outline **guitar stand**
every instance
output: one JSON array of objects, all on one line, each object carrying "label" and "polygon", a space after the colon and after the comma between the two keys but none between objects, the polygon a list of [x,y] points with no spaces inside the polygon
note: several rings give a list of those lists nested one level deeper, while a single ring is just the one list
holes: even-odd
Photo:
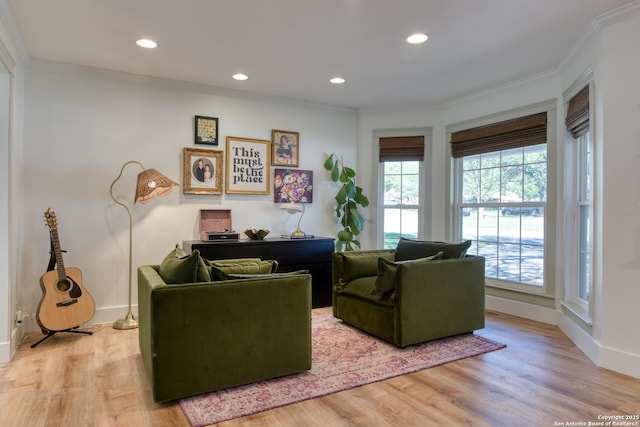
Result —
[{"label": "guitar stand", "polygon": [[93,334],[93,332],[76,330],[80,327],[78,326],[72,328],[64,330],[58,331],[48,331],[42,330],[43,334],[45,334],[45,336],[37,342],[31,345],[31,348],[35,348],[35,347],[49,338],[53,336],[57,333],[65,332],[70,333],[82,334],[91,335]]},{"label": "guitar stand", "polygon": [[[31,345],[31,348],[35,348],[35,347],[56,334],[63,332],[90,335],[94,332],[77,330],[80,326],[75,326],[75,327],[63,330],[57,331],[50,331],[42,329],[42,333],[46,335],[35,343]],[[50,255],[50,260],[46,271],[50,271],[54,269],[56,264],[56,260],[54,252],[53,240],[51,238],[50,242],[51,246]],[[67,252],[62,250],[61,252]]]}]

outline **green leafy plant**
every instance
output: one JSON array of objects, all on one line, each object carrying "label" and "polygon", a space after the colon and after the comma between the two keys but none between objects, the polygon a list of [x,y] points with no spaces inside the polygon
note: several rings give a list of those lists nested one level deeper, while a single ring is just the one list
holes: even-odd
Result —
[{"label": "green leafy plant", "polygon": [[361,244],[357,237],[365,227],[365,219],[358,211],[358,205],[366,208],[369,204],[369,200],[362,192],[362,188],[356,185],[355,179],[356,175],[355,170],[344,165],[343,161],[335,154],[330,154],[324,164],[324,168],[329,171],[333,182],[341,182],[342,186],[335,197],[337,204],[335,212],[343,228],[337,233],[336,251],[351,251],[361,247]]}]

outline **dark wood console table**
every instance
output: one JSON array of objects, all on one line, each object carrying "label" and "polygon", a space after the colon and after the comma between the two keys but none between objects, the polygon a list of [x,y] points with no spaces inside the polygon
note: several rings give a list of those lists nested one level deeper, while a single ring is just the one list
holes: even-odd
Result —
[{"label": "dark wood console table", "polygon": [[332,254],[334,250],[334,238],[315,237],[317,238],[301,239],[271,238],[260,240],[246,240],[213,242],[193,241],[183,241],[183,249],[188,253],[196,249],[200,251],[201,256],[206,259],[223,259],[253,257],[258,257],[265,260],[278,260],[278,272],[287,272],[304,269],[309,271],[312,276],[312,308],[332,306]]}]

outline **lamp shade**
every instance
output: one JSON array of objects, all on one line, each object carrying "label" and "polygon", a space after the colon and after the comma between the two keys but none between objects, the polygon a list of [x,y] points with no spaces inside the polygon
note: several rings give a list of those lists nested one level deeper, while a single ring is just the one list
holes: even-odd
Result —
[{"label": "lamp shade", "polygon": [[138,176],[134,203],[140,203],[144,204],[148,203],[158,196],[162,196],[168,194],[174,186],[178,186],[178,184],[154,169],[144,169]]},{"label": "lamp shade", "polygon": [[303,211],[303,207],[301,205],[291,202],[287,203],[285,203],[281,204],[280,208],[288,213],[292,214],[301,212]]}]

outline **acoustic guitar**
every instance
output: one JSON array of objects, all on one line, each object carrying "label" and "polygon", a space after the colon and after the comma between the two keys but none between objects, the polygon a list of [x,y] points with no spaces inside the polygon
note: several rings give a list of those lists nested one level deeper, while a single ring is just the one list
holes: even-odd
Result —
[{"label": "acoustic guitar", "polygon": [[82,284],[82,274],[78,268],[65,268],[57,228],[57,220],[54,212],[50,208],[44,213],[46,223],[50,230],[52,246],[56,262],[56,270],[49,271],[42,276],[40,280],[43,295],[38,307],[36,319],[43,331],[63,331],[75,328],[87,322],[93,317],[95,310],[95,304],[93,298],[84,288]]}]

